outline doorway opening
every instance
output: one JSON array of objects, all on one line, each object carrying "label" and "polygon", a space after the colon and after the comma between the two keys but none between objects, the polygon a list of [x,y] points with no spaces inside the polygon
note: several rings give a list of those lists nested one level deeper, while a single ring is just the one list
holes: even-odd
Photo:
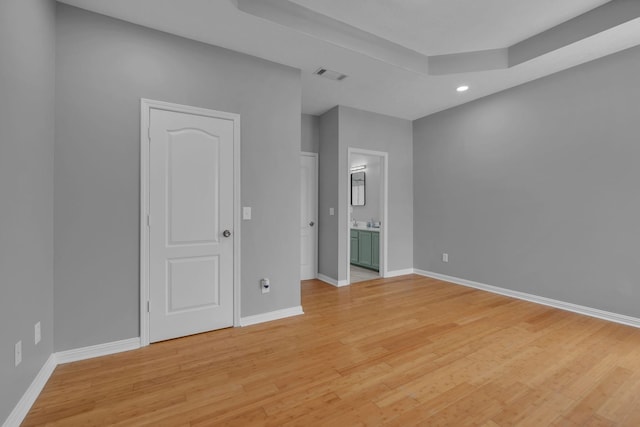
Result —
[{"label": "doorway opening", "polygon": [[388,212],[388,153],[349,147],[348,152],[347,227],[346,231],[347,239],[347,258],[346,263],[347,283],[354,283],[386,276],[387,270]]}]

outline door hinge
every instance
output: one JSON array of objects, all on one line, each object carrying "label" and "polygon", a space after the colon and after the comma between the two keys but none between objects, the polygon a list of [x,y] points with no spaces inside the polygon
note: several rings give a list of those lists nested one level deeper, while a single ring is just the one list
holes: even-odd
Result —
[{"label": "door hinge", "polygon": [[151,141],[150,128],[149,126],[148,128],[148,138],[149,142]]},{"label": "door hinge", "polygon": [[147,311],[149,314],[150,310],[150,301],[147,301]]},{"label": "door hinge", "polygon": [[150,216],[151,215],[147,214],[146,219],[147,227],[150,228]]}]

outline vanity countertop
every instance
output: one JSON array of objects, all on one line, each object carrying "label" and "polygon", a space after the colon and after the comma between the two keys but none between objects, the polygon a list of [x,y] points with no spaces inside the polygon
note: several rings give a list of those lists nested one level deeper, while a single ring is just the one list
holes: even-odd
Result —
[{"label": "vanity countertop", "polygon": [[355,226],[352,224],[350,228],[353,229],[358,230],[362,230],[378,232],[380,231],[380,227],[367,227],[366,225],[362,225],[358,224],[359,225]]}]

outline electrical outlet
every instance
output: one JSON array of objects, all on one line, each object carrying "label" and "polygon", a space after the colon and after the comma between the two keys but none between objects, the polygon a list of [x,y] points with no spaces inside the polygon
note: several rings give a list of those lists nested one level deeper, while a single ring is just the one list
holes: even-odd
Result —
[{"label": "electrical outlet", "polygon": [[16,367],[21,363],[22,359],[22,343],[23,342],[19,341],[15,344],[15,365]]},{"label": "electrical outlet", "polygon": [[41,323],[39,322],[37,322],[34,327],[34,339],[36,346],[41,340]]},{"label": "electrical outlet", "polygon": [[270,292],[270,280],[267,278],[263,278],[265,279],[261,279],[260,284],[262,293],[265,294]]},{"label": "electrical outlet", "polygon": [[443,253],[442,256],[442,261],[446,263],[450,262],[449,261],[449,258],[448,253]]}]

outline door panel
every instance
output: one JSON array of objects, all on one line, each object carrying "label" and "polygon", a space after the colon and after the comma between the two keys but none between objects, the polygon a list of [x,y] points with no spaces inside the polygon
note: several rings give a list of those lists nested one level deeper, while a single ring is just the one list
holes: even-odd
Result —
[{"label": "door panel", "polygon": [[358,248],[359,250],[358,255],[359,262],[367,266],[371,266],[372,261],[371,240],[371,233],[367,231],[359,231],[358,233],[359,239],[359,243]]},{"label": "door panel", "polygon": [[356,236],[350,238],[351,245],[350,246],[350,262],[353,263],[358,263],[359,261],[358,252],[359,250],[358,245],[359,241],[356,233]]},{"label": "door panel", "polygon": [[377,232],[373,232],[371,233],[372,239],[372,265],[377,271],[379,268],[379,251],[380,247],[379,238],[379,233]]},{"label": "door panel", "polygon": [[171,314],[187,310],[219,305],[219,282],[218,278],[219,264],[219,256],[209,257],[189,258],[168,260],[169,269],[168,278],[168,307],[167,312]]},{"label": "door panel", "polygon": [[219,138],[210,134],[193,129],[168,132],[168,168],[170,172],[168,178],[169,234],[169,244],[218,242],[218,197],[217,190],[220,184],[217,168],[209,165],[219,165]]},{"label": "door panel", "polygon": [[301,233],[301,264],[300,268],[301,280],[316,278],[317,259],[317,166],[316,157],[303,154],[301,157],[300,176],[301,194],[301,213],[300,217],[301,221],[300,227]]},{"label": "door panel", "polygon": [[153,109],[150,114],[149,205],[150,222],[149,237],[149,335],[152,342],[233,326],[233,237],[223,237],[223,230],[233,230],[233,161],[234,125],[232,120]]}]

